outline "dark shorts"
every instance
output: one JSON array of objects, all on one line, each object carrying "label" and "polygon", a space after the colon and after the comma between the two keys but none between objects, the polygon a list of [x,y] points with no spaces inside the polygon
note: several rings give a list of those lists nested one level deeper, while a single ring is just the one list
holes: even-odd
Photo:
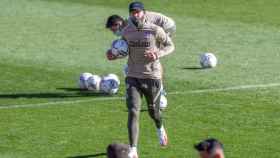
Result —
[{"label": "dark shorts", "polygon": [[127,100],[127,104],[128,108],[132,108],[133,107],[137,109],[140,109],[142,96],[144,96],[146,100],[149,109],[150,108],[155,108],[155,107],[159,108],[160,99],[161,81],[160,79],[142,79],[131,77],[127,77],[126,80],[126,85],[127,97],[126,95]]}]

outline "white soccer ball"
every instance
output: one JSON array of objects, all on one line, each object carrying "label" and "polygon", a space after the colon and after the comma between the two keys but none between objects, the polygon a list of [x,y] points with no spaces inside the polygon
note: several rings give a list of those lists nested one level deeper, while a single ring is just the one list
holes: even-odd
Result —
[{"label": "white soccer ball", "polygon": [[117,81],[118,84],[120,84],[120,81],[117,75],[115,74],[111,74],[113,73],[107,75],[105,76],[108,80],[108,78],[111,79],[115,79],[113,80]]},{"label": "white soccer ball", "polygon": [[128,55],[128,45],[126,41],[122,39],[116,39],[118,40],[114,40],[112,43],[111,48],[112,54],[119,58],[122,58]]},{"label": "white soccer ball", "polygon": [[217,60],[216,56],[212,53],[207,52],[207,53],[202,54],[200,57],[200,64],[202,67],[203,68],[211,68],[216,67],[218,61]]},{"label": "white soccer ball", "polygon": [[167,98],[163,95],[161,95],[160,98],[160,109],[162,110],[166,109],[168,104],[167,103]]},{"label": "white soccer ball", "polygon": [[78,84],[79,88],[84,90],[88,89],[87,79],[88,80],[92,75],[93,77],[93,74],[86,72],[84,73],[82,73],[79,78]]},{"label": "white soccer ball", "polygon": [[107,94],[113,94],[117,93],[119,88],[120,82],[120,81],[117,75],[113,74],[109,74],[107,75],[102,77],[102,79],[100,83],[100,91]]},{"label": "white soccer ball", "polygon": [[97,75],[94,75],[90,76],[87,80],[87,89],[91,91],[98,92],[99,92],[100,88],[101,77]]}]

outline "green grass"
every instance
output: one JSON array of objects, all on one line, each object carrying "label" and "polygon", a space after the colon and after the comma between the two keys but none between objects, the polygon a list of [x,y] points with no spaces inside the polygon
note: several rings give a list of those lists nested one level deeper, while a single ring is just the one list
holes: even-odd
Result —
[{"label": "green grass", "polygon": [[[111,42],[115,37],[108,31],[104,29],[106,18],[110,15],[115,13],[126,16],[128,1],[122,0],[118,1],[62,0],[1,0],[0,5],[0,60],[0,82],[0,158],[29,158],[104,157],[105,148],[109,143],[116,142],[127,143],[127,131],[126,127],[127,111],[124,100],[119,98],[124,96],[124,80],[121,70],[126,60],[121,60],[110,62],[105,59],[105,53]],[[176,47],[175,53],[162,59],[165,70],[165,87],[169,93],[168,98],[169,108],[164,114],[166,127],[169,135],[170,143],[168,149],[161,149],[158,145],[155,128],[146,111],[141,113],[141,129],[139,147],[141,157],[157,158],[188,157],[194,158],[198,155],[193,149],[193,144],[204,138],[213,137],[220,139],[224,143],[226,156],[236,158],[246,157],[253,158],[276,158],[280,157],[278,146],[280,128],[279,87],[254,88],[200,93],[192,93],[193,90],[208,89],[215,89],[248,85],[264,85],[272,83],[279,83],[280,76],[279,47],[280,36],[279,27],[279,2],[275,0],[267,1],[261,0],[233,1],[225,0],[145,1],[146,8],[164,13],[174,18],[177,24],[177,32],[174,40]],[[78,77],[81,72],[90,72],[98,74],[115,73],[119,76],[122,82],[119,92],[116,96],[105,96],[88,93],[82,93],[76,90]],[[199,70],[198,58],[201,53],[209,50],[217,55],[219,63],[215,69]]]}]

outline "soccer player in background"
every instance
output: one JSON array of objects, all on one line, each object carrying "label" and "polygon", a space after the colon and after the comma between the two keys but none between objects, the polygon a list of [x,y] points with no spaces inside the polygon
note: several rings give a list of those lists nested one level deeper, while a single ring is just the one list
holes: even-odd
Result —
[{"label": "soccer player in background", "polygon": [[225,158],[223,148],[223,144],[219,141],[216,139],[212,138],[201,141],[197,144],[194,145],[194,147],[199,153],[200,158]]},{"label": "soccer player in background", "polygon": [[121,31],[122,33],[123,28],[127,26],[127,20],[123,18],[119,15],[114,14],[114,15],[109,16],[107,19],[107,21],[105,26],[106,28],[111,30],[113,34],[117,36],[121,36]]},{"label": "soccer player in background", "polygon": [[[157,129],[159,140],[161,146],[166,146],[168,142],[167,134],[164,127],[159,107],[160,99],[160,93],[162,78],[162,68],[159,60],[160,58],[173,52],[175,48],[171,39],[162,28],[154,24],[150,23],[144,13],[144,5],[139,2],[134,2],[129,5],[130,16],[126,27],[122,28],[121,34],[122,38],[127,41],[129,47],[128,64],[128,73],[126,79],[126,101],[128,109],[128,124],[129,144],[130,146],[128,156],[130,158],[138,158],[137,148],[139,133],[139,119],[141,104],[141,99],[144,95],[148,106],[149,115],[153,120]],[[113,60],[117,58],[107,58]]]}]

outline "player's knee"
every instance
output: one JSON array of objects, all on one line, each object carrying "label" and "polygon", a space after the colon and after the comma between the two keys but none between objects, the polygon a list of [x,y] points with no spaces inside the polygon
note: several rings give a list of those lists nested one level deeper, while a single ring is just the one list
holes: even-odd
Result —
[{"label": "player's knee", "polygon": [[148,105],[148,110],[150,117],[153,117],[151,118],[155,119],[155,116],[156,110],[154,106],[150,105],[149,107]]},{"label": "player's knee", "polygon": [[139,113],[140,110],[136,108],[130,108],[129,111],[131,117],[138,117]]}]

